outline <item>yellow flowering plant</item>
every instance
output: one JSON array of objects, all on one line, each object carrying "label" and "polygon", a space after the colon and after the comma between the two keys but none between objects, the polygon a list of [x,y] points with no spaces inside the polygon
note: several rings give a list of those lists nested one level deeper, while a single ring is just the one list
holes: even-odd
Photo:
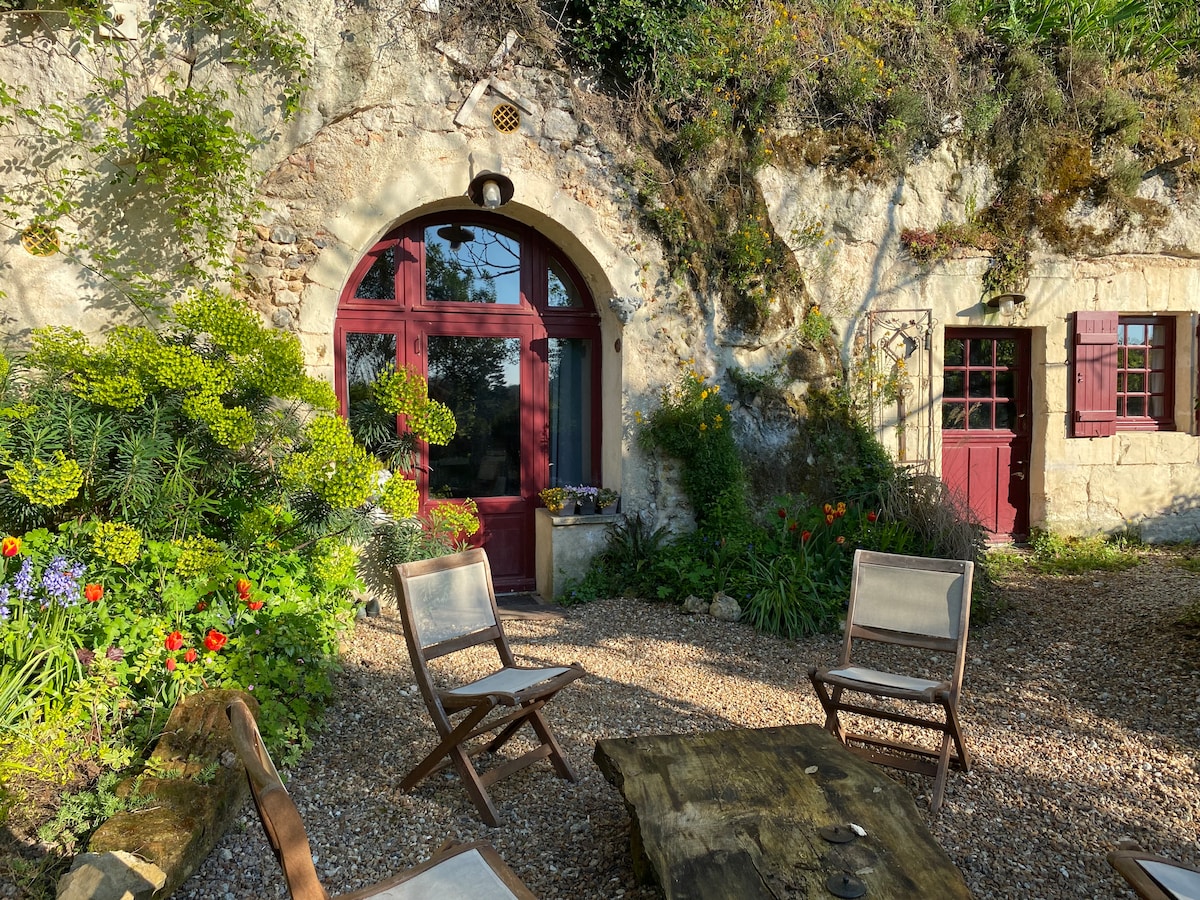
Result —
[{"label": "yellow flowering plant", "polygon": [[720,385],[708,382],[697,370],[686,367],[675,385],[664,388],[660,398],[660,407],[644,417],[641,439],[648,448],[666,453],[682,463],[682,482],[698,521],[703,524],[712,519],[745,516],[744,470],[731,429],[727,425],[728,406],[720,396]]}]

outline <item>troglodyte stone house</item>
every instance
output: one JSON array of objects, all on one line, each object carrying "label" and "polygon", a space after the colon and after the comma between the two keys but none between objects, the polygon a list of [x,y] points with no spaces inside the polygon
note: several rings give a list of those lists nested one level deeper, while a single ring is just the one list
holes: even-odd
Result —
[{"label": "troglodyte stone house", "polygon": [[[636,417],[687,367],[724,386],[740,433],[760,457],[772,460],[787,434],[750,394],[734,391],[729,372],[773,373],[805,338],[797,326],[816,305],[832,324],[835,353],[811,353],[801,371],[788,368],[780,396],[799,407],[809,386],[833,383],[846,366],[865,376],[878,435],[902,461],[924,467],[963,492],[987,528],[1002,539],[1041,526],[1079,534],[1137,526],[1148,539],[1194,537],[1200,524],[1197,404],[1197,324],[1200,311],[1200,217],[1195,194],[1175,192],[1168,172],[1147,174],[1138,191],[1165,211],[1154,227],[1122,227],[1102,252],[1074,259],[1033,248],[1027,286],[999,298],[980,295],[988,254],[963,250],[927,267],[915,263],[901,233],[967,217],[997,191],[993,172],[958,153],[953,134],[886,184],[850,179],[798,157],[757,168],[753,175],[775,234],[788,235],[807,290],[752,331],[731,322],[723,306],[674,271],[657,236],[646,228],[628,172],[630,149],[619,110],[583,76],[564,67],[534,21],[496,35],[452,28],[446,3],[424,0],[387,9],[324,0],[300,0],[281,11],[315,54],[296,116],[284,119],[273,90],[236,90],[233,80],[255,75],[205,52],[181,53],[174,69],[191,83],[229,88],[238,125],[265,138],[254,154],[263,209],[229,252],[245,277],[237,289],[271,322],[300,336],[312,371],[330,380],[352,412],[358,390],[389,362],[416,366],[474,417],[462,440],[424,460],[422,498],[472,496],[479,504],[499,589],[533,587],[537,491],[551,484],[590,482],[620,489],[625,511],[650,510],[660,523],[684,523],[689,515],[668,462],[651,458],[636,442]],[[0,245],[0,284],[10,333],[61,321],[97,334],[128,313],[71,254],[38,246],[28,221],[17,221]],[[96,58],[151,39],[135,26],[151,13],[143,0],[123,0],[112,7],[119,24],[82,47],[52,15],[5,13],[0,78],[46,104],[85,96]],[[124,253],[170,254],[159,235],[136,228],[140,185],[124,183],[106,235]],[[38,147],[9,141],[5,180],[30,177]],[[1080,204],[1071,216],[1104,216]],[[68,244],[72,224],[56,222]]]}]

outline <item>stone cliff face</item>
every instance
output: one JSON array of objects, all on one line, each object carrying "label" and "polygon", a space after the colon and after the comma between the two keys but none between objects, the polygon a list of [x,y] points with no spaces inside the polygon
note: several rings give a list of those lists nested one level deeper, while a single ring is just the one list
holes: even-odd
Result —
[{"label": "stone cliff face", "polygon": [[[857,181],[820,167],[769,165],[754,173],[773,228],[793,249],[804,293],[751,334],[730,322],[716,293],[673,275],[657,237],[646,229],[626,168],[634,161],[620,109],[557,61],[536,28],[512,36],[451,31],[446,20],[416,9],[397,16],[312,0],[287,11],[314,51],[314,63],[299,117],[284,123],[275,104],[250,95],[234,109],[241,125],[266,138],[256,153],[266,211],[233,250],[247,277],[243,292],[271,323],[300,335],[313,371],[334,379],[334,325],[340,292],[363,253],[398,223],[432,211],[472,208],[464,193],[473,175],[489,169],[508,176],[516,192],[502,212],[535,228],[575,262],[600,308],[603,357],[603,479],[621,485],[626,509],[651,509],[661,522],[686,528],[689,516],[668,464],[648,458],[637,445],[634,412],[650,408],[684,365],[720,380],[732,400],[739,434],[765,471],[783,472],[806,463],[788,458],[788,446],[808,389],[840,382],[845,369],[862,389],[880,435],[904,461],[940,472],[943,428],[939,408],[946,328],[1023,330],[1031,337],[1032,421],[1028,490],[1031,521],[1066,530],[1096,531],[1145,520],[1150,533],[1169,537],[1190,530],[1199,483],[1195,442],[1193,336],[1200,303],[1200,219],[1195,195],[1177,193],[1167,174],[1144,179],[1139,195],[1162,204],[1166,215],[1153,228],[1134,218],[1119,228],[1102,212],[1079,205],[1069,215],[1098,229],[1114,226],[1104,253],[1070,259],[1035,245],[1025,302],[1007,315],[981,304],[981,280],[989,257],[962,251],[928,268],[917,267],[901,246],[900,232],[965,219],[989,201],[997,186],[987,168],[958,155],[953,140],[911,164],[902,179],[884,185]],[[1092,440],[1069,438],[1070,315],[1078,310],[1104,310],[1175,317],[1175,431]],[[62,256],[30,257],[12,237],[0,249],[0,285],[14,329],[67,321],[96,334],[123,312],[88,274]],[[44,92],[84,90],[75,60],[35,30],[9,29],[0,79]],[[833,324],[832,345],[812,338],[802,323],[814,303]],[[224,85],[234,76],[227,66],[199,65],[189,73],[197,82]],[[734,384],[732,371],[768,378],[774,389],[769,396]],[[507,105],[519,124],[498,129],[492,111]]]}]

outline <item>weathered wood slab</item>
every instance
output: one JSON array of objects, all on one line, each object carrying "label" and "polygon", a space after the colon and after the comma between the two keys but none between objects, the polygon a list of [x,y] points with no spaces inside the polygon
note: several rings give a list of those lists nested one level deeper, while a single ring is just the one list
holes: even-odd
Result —
[{"label": "weathered wood slab", "polygon": [[[875,767],[849,753],[830,734],[814,724],[754,730],[744,729],[688,735],[666,735],[600,740],[593,757],[606,778],[623,794],[632,819],[634,866],[640,877],[654,876],[668,900],[737,900],[832,897],[826,886],[827,878],[848,873],[866,884],[866,900],[951,900],[971,897],[962,876],[930,834],[907,792]],[[818,834],[823,826],[859,824],[867,834],[843,845],[828,842]]]}]

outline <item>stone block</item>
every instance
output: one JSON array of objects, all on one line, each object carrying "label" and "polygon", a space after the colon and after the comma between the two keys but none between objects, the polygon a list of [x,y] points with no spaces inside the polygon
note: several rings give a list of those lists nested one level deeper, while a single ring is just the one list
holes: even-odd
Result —
[{"label": "stone block", "polygon": [[56,894],[57,900],[150,900],[166,884],[166,874],[156,865],[126,851],[100,853],[84,853],[75,858],[68,873],[60,879]]},{"label": "stone block", "polygon": [[723,621],[736,622],[740,619],[742,611],[737,601],[726,593],[720,592],[715,595],[709,608],[709,612],[713,617]]},{"label": "stone block", "polygon": [[604,548],[609,527],[622,519],[621,515],[554,516],[545,508],[536,509],[535,526],[535,583],[538,594],[546,600],[555,600],[561,597],[568,581],[582,576],[595,556]]},{"label": "stone block", "polygon": [[[120,812],[98,827],[89,842],[88,851],[96,855],[134,852],[164,873],[164,881],[153,894],[154,900],[166,898],[197,870],[243,807],[250,793],[245,771],[234,750],[225,706],[235,695],[245,700],[257,715],[258,705],[252,696],[239,691],[213,690],[187,696],[178,702],[151,757],[155,771],[177,771],[177,777],[143,779],[140,789],[143,794],[154,794],[155,802],[144,809]],[[214,777],[199,782],[195,777],[211,767],[214,762],[218,764]],[[127,782],[117,790],[132,790],[132,784]],[[108,894],[95,896],[93,900],[104,900]]]}]

